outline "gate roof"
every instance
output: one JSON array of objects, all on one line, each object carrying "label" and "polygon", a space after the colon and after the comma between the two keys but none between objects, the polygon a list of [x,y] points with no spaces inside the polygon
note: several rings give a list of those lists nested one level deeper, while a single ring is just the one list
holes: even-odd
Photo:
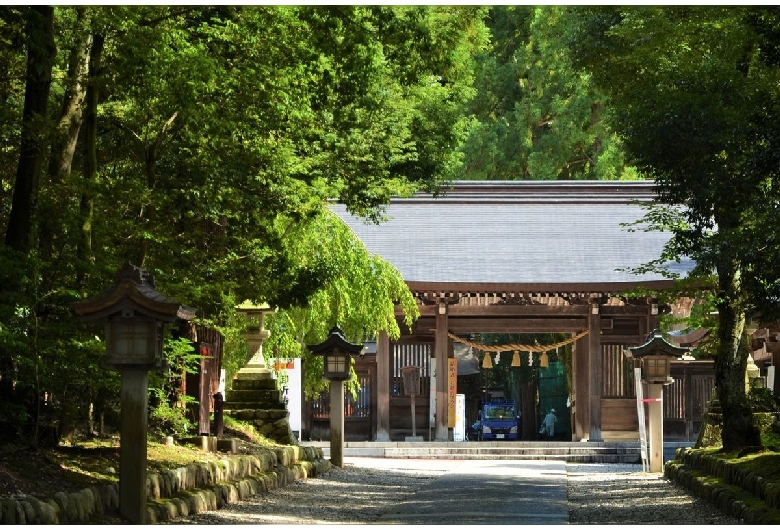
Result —
[{"label": "gate roof", "polygon": [[[388,220],[378,225],[369,224],[349,214],[343,205],[334,204],[333,209],[351,228],[371,253],[377,254],[397,268],[408,283],[417,287],[447,284],[530,284],[539,290],[617,290],[641,284],[658,286],[670,282],[658,273],[633,274],[625,269],[639,266],[659,258],[664,245],[672,237],[669,233],[637,231],[630,232],[622,224],[637,222],[646,212],[645,208],[654,198],[653,181],[457,181],[438,198],[422,192],[411,198],[393,199],[386,209]],[[667,264],[669,269],[684,276],[694,267],[691,260]]]}]

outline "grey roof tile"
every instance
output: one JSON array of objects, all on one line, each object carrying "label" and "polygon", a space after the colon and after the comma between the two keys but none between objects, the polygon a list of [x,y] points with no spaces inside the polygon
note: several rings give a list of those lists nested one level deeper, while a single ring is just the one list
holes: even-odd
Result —
[{"label": "grey roof tile", "polygon": [[[650,199],[651,183],[590,181],[541,183],[525,181],[506,183],[455,183],[451,192],[437,199],[423,193],[412,199],[395,199],[386,207],[389,220],[379,225],[369,225],[348,213],[343,205],[334,204],[333,209],[352,229],[371,252],[379,255],[398,269],[406,281],[434,282],[513,283],[556,283],[638,282],[665,279],[659,274],[635,275],[618,269],[638,266],[658,258],[671,234],[654,232],[629,232],[620,224],[633,222],[641,218],[646,211],[632,199]],[[688,260],[672,267],[684,275],[691,270],[693,263]]]}]

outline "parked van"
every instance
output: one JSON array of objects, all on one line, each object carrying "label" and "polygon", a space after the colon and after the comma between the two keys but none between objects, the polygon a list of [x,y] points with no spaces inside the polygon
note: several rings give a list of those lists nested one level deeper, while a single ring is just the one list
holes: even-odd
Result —
[{"label": "parked van", "polygon": [[519,416],[515,402],[503,400],[501,401],[494,401],[483,406],[481,413],[481,418],[478,429],[480,440],[518,440],[518,434]]}]

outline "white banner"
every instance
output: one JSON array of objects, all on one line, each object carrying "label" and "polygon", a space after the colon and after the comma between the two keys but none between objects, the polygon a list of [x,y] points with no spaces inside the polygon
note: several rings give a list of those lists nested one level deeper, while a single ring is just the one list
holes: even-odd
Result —
[{"label": "white banner", "polygon": [[465,394],[456,394],[455,419],[455,424],[453,433],[454,441],[459,442],[465,441]]},{"label": "white banner", "polygon": [[643,389],[641,379],[641,368],[634,368],[635,382],[635,388],[637,403],[638,424],[640,440],[640,454],[643,468],[643,472],[647,472],[649,469],[648,444],[645,417],[645,411],[643,395]]}]

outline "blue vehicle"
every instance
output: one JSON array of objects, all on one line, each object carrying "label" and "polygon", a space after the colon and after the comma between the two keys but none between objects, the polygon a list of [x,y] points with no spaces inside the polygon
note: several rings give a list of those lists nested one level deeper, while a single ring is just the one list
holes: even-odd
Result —
[{"label": "blue vehicle", "polygon": [[479,432],[480,440],[518,440],[518,434],[519,416],[515,403],[511,401],[502,401],[498,402],[492,402],[484,405],[481,412],[481,418]]}]

